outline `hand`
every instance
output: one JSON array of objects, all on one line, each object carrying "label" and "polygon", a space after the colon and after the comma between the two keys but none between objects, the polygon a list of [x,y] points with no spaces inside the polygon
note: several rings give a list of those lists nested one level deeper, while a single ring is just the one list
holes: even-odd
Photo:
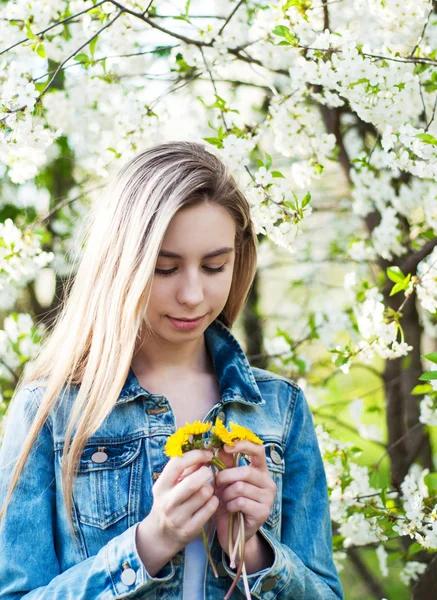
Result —
[{"label": "hand", "polygon": [[[229,544],[228,524],[230,514],[240,511],[244,514],[245,528],[245,541],[248,542],[265,522],[269,515],[273,504],[276,492],[276,485],[268,471],[264,446],[247,441],[238,441],[232,447],[226,446],[219,452],[219,456],[228,468],[216,474],[216,486],[215,493],[219,500],[219,504],[214,516],[219,544],[228,554]],[[233,467],[233,459],[232,454],[238,452],[243,453],[250,456],[250,465]],[[234,516],[234,542],[238,531],[238,519]]]},{"label": "hand", "polygon": [[174,457],[167,463],[160,476],[152,488],[153,499],[153,505],[149,514],[139,527],[137,535],[141,538],[141,533],[144,528],[143,524],[147,519],[147,539],[153,538],[156,548],[163,544],[168,550],[169,556],[173,555],[199,535],[203,527],[215,512],[219,502],[217,497],[213,494],[214,490],[213,486],[207,482],[213,477],[210,469],[206,464],[212,459],[212,452],[198,449],[186,453],[181,457]]}]

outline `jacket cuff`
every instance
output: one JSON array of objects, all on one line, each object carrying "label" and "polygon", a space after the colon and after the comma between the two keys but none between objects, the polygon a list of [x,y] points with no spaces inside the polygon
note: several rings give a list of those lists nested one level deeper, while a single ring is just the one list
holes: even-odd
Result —
[{"label": "jacket cuff", "polygon": [[[289,559],[284,553],[281,547],[281,543],[262,526],[258,531],[270,545],[274,554],[274,558],[272,566],[251,574],[247,576],[250,592],[253,597],[264,600],[274,600],[286,584],[289,579],[291,573],[288,567]],[[236,572],[230,569],[227,562],[229,559],[222,548],[222,562],[227,573],[234,581]],[[243,579],[242,574],[237,583],[238,589],[245,595]]]},{"label": "jacket cuff", "polygon": [[136,523],[120,535],[112,539],[106,546],[106,563],[109,576],[112,582],[114,597],[119,598],[123,598],[128,596],[134,598],[135,596],[134,592],[144,593],[146,591],[149,593],[162,584],[170,580],[175,575],[175,570],[172,562],[170,561],[159,571],[158,576],[151,577],[141,560],[136,547],[136,529],[140,523]]}]

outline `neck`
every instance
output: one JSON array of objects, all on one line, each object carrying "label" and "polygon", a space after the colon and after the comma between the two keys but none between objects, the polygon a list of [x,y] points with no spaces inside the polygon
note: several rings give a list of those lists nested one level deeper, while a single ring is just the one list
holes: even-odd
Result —
[{"label": "neck", "polygon": [[197,339],[176,344],[167,341],[150,334],[141,337],[132,361],[132,368],[139,375],[146,373],[164,377],[168,375],[174,377],[178,372],[186,374],[189,373],[209,373],[213,372],[212,362],[206,347],[204,333]]}]

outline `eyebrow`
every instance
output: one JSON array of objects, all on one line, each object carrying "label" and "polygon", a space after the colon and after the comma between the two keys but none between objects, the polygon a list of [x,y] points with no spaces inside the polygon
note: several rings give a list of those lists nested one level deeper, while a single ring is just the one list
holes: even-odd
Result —
[{"label": "eyebrow", "polygon": [[[224,247],[207,254],[202,257],[204,259],[218,256],[224,254],[229,253],[234,251],[234,248],[228,247]],[[162,249],[159,253],[159,256],[165,257],[182,259],[183,257],[176,253]]]}]

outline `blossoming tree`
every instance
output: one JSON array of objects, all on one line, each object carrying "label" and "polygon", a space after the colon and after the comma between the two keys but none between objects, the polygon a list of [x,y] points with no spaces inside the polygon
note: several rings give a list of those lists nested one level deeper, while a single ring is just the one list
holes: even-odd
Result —
[{"label": "blossoming tree", "polygon": [[[336,559],[340,568],[347,555],[364,577],[375,598],[385,595],[385,578],[399,562],[402,582],[412,586],[414,599],[431,598],[437,582],[437,476],[430,433],[437,424],[437,354],[433,352],[437,330],[437,10],[431,0],[242,0],[209,2],[150,0],[1,0],[0,5],[0,211],[0,303],[5,316],[0,345],[0,379],[6,407],[21,368],[35,355],[70,272],[69,253],[77,244],[86,209],[113,170],[145,146],[167,138],[202,139],[229,165],[247,194],[260,240],[260,271],[270,264],[273,246],[290,255],[292,266],[304,265],[303,276],[295,279],[285,312],[297,317],[265,335],[264,348],[271,359],[268,366],[296,379],[304,388],[318,423],[334,422],[374,445],[381,455],[376,464],[360,464],[356,444],[331,438],[328,426],[316,425],[329,483]],[[375,376],[383,393],[387,436],[373,423],[363,423],[362,416],[375,409],[359,397],[341,396],[336,403],[322,401],[334,376],[346,379],[358,368]],[[48,265],[57,273],[55,300],[47,312],[35,290]],[[359,551],[363,546],[376,548],[380,573],[371,573]],[[377,487],[371,477],[388,458],[390,480]],[[342,423],[333,412],[339,404],[348,405],[354,424]],[[319,283],[326,264],[341,288]]]}]

